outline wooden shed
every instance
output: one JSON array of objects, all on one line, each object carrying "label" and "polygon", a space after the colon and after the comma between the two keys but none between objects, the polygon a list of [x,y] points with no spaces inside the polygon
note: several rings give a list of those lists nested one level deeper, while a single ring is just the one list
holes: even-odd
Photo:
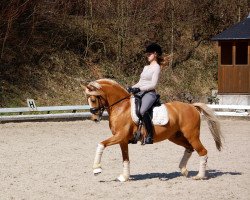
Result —
[{"label": "wooden shed", "polygon": [[227,29],[221,33],[211,39],[218,42],[218,94],[227,94],[250,95],[250,13],[249,16],[244,20]]}]

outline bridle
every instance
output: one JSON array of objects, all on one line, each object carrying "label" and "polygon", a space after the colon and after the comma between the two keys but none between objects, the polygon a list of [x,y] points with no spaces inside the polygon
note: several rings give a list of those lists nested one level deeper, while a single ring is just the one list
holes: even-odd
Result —
[{"label": "bridle", "polygon": [[102,116],[103,113],[106,108],[103,104],[101,98],[104,98],[101,96],[96,96],[98,100],[98,104],[99,106],[95,108],[90,108],[90,112],[95,115],[99,114],[97,113],[100,112],[99,116]]},{"label": "bridle", "polygon": [[105,106],[102,102],[102,99],[106,100],[100,95],[96,96],[95,96],[98,100],[98,104],[99,106],[94,108],[90,108],[90,113],[94,114],[95,115],[99,114],[97,115],[99,115],[99,119],[101,120],[104,110],[107,109],[105,110],[109,109],[115,105],[121,102],[131,96],[130,94],[125,97],[117,101],[109,106]]}]

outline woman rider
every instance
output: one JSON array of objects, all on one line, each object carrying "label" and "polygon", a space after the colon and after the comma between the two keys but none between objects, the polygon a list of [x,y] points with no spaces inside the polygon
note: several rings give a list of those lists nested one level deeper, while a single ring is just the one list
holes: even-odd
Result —
[{"label": "woman rider", "polygon": [[149,112],[147,112],[148,110],[153,104],[156,101],[157,97],[155,89],[157,85],[159,79],[160,71],[160,64],[162,60],[161,55],[162,57],[162,51],[161,47],[157,44],[153,43],[146,47],[146,51],[147,57],[149,63],[150,64],[145,66],[140,76],[139,82],[134,85],[133,86],[128,88],[128,91],[134,94],[140,92],[140,91],[145,92],[144,96],[142,97],[142,101],[140,111],[140,116],[141,114],[143,124],[146,129],[147,133],[147,136],[145,142],[147,144],[153,144],[153,134],[154,130],[152,125],[152,121]]}]

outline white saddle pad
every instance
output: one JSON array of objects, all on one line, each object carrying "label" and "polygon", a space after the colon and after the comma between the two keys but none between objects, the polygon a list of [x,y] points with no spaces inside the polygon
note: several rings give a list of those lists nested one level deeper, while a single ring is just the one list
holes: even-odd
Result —
[{"label": "white saddle pad", "polygon": [[[153,118],[152,120],[154,125],[165,125],[167,124],[169,120],[167,108],[164,104],[160,104],[162,105],[158,107],[154,107],[153,112]],[[131,104],[131,116],[133,121],[138,125],[139,119],[136,114],[135,105],[135,98],[133,97],[132,96],[130,100]]]}]

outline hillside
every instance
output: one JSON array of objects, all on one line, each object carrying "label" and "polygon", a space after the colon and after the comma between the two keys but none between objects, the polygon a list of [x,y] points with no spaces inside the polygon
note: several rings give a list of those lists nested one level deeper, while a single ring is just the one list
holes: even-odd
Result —
[{"label": "hillside", "polygon": [[110,1],[105,2],[91,1],[51,1],[2,1],[0,8],[0,35],[1,52],[0,69],[0,107],[26,106],[26,98],[33,98],[39,106],[87,104],[81,85],[99,78],[112,78],[126,87],[138,81],[140,72],[145,64],[144,47],[150,42],[158,42],[162,47],[166,55],[173,53],[173,60],[162,70],[161,79],[158,90],[163,100],[204,101],[211,94],[211,90],[217,88],[217,54],[215,44],[210,41],[211,37],[238,21],[239,15],[243,18],[248,14],[248,2],[242,0],[235,4],[230,4],[226,1],[194,1],[189,0],[176,2],[157,0],[153,8],[149,6],[150,1],[129,1],[130,3],[121,0],[116,2]]}]

